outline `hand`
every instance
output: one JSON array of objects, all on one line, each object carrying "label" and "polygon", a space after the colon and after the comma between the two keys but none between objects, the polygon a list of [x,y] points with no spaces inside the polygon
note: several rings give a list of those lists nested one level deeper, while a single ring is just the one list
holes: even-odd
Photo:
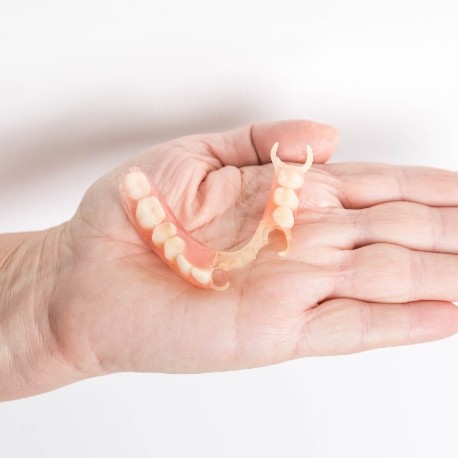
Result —
[{"label": "hand", "polygon": [[[307,355],[349,353],[376,347],[407,344],[444,337],[458,331],[458,309],[447,301],[458,300],[458,243],[455,236],[458,216],[458,178],[452,172],[371,164],[322,165],[334,150],[337,140],[336,130],[323,125],[297,121],[247,127],[221,134],[192,136],[155,146],[98,181],[87,193],[77,213],[67,227],[67,240],[74,253],[74,268],[61,289],[62,298],[51,309],[59,339],[68,355],[77,355],[84,366],[90,353],[103,371],[142,371],[195,372],[236,369],[271,364]],[[307,143],[314,148],[317,165],[307,174],[300,209],[293,232],[293,248],[286,258],[279,258],[274,249],[265,249],[248,268],[231,273],[232,288],[223,293],[199,289],[186,283],[146,248],[125,216],[117,187],[118,175],[135,164],[151,175],[181,222],[198,239],[215,248],[228,250],[241,246],[251,237],[261,216],[271,184],[273,168],[269,161],[270,148],[275,141],[280,141],[279,155],[285,160],[303,162]]]},{"label": "hand", "polygon": [[[458,222],[458,178],[455,173],[431,169],[355,163],[325,165],[337,143],[337,132],[331,127],[303,121],[255,125],[220,134],[190,136],[152,147],[96,182],[86,194],[75,216],[61,228],[61,268],[47,312],[54,340],[61,356],[83,377],[118,371],[199,372],[238,369],[272,364],[303,356],[351,353],[378,347],[409,344],[443,338],[458,331],[458,309],[449,301],[458,300],[458,242],[455,235]],[[214,248],[228,250],[242,246],[251,237],[262,214],[274,172],[269,160],[270,147],[278,140],[280,144],[279,155],[284,161],[303,162],[307,143],[312,146],[316,160],[306,179],[293,232],[293,249],[282,259],[276,253],[282,242],[279,238],[258,254],[257,260],[244,269],[230,273],[232,286],[223,293],[190,286],[146,248],[128,220],[120,201],[117,176],[135,164],[152,177],[181,222],[195,237]]]}]

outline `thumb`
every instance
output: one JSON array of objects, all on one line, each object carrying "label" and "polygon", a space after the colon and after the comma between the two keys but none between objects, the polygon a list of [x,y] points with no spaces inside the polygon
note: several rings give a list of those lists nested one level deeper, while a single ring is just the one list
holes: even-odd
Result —
[{"label": "thumb", "polygon": [[321,163],[325,163],[335,151],[339,138],[339,134],[337,130],[331,126],[310,121],[300,120],[287,120],[278,122],[257,124],[253,125],[251,131],[251,138],[261,163],[270,162],[270,151],[274,142],[279,142],[278,156],[284,161],[298,162],[300,163],[305,162],[307,156],[306,149],[307,144],[311,146],[314,154],[314,162]]}]

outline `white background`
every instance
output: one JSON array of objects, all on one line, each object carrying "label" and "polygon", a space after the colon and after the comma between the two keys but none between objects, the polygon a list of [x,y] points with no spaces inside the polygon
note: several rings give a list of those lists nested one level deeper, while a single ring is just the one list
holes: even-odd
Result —
[{"label": "white background", "polygon": [[[337,125],[343,137],[334,161],[357,160],[418,164],[458,169],[458,93],[456,1],[353,1],[326,0],[240,1],[64,1],[0,0],[0,232],[45,228],[70,218],[88,185],[111,168],[148,145],[188,133],[223,130],[249,122],[285,118],[309,118]],[[457,365],[458,341],[456,337],[444,341],[410,347],[380,350],[346,357],[312,358],[267,368],[231,373],[178,376],[151,374],[120,374],[78,383],[44,395],[0,405],[0,454],[1,458],[32,457],[312,457],[316,458],[457,457],[458,370]]]}]

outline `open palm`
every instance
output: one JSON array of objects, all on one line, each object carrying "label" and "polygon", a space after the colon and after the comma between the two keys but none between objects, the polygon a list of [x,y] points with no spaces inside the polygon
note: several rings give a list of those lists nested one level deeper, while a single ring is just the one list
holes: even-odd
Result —
[{"label": "open palm", "polygon": [[[458,199],[450,197],[450,187],[456,178],[449,172],[365,164],[324,165],[338,142],[334,128],[302,120],[251,126],[220,134],[190,136],[152,147],[96,182],[86,194],[75,216],[65,227],[65,239],[71,252],[72,266],[67,269],[49,313],[66,355],[86,372],[135,371],[191,372],[237,369],[271,364],[306,355],[348,353],[381,346],[406,344],[444,337],[458,331],[458,311],[449,301],[458,299],[458,264],[458,244],[443,228],[444,221],[458,224]],[[314,149],[316,165],[307,173],[294,228],[292,250],[283,259],[276,254],[284,241],[274,238],[250,266],[230,273],[231,287],[223,293],[194,287],[179,277],[146,247],[126,216],[118,191],[118,175],[135,165],[151,176],[182,224],[195,237],[215,249],[231,250],[242,246],[251,237],[261,217],[274,173],[268,154],[274,142],[280,142],[279,156],[285,161],[303,162],[307,143]],[[430,214],[441,206],[448,206],[439,229]],[[425,193],[425,180],[442,182],[432,193]],[[406,179],[405,185],[399,187],[399,177]]]}]

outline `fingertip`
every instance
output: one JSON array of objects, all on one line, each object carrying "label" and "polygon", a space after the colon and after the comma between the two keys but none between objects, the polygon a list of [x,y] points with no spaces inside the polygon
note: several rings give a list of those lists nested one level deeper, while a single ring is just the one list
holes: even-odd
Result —
[{"label": "fingertip", "polygon": [[328,125],[322,124],[322,132],[319,138],[321,142],[320,148],[319,148],[322,153],[323,157],[327,158],[322,162],[326,162],[335,152],[338,144],[340,140],[340,131],[336,128],[332,126]]},{"label": "fingertip", "polygon": [[419,331],[419,335],[427,340],[432,340],[448,337],[458,333],[458,306],[451,302],[441,301],[419,301],[413,305],[416,311],[416,325]]}]

